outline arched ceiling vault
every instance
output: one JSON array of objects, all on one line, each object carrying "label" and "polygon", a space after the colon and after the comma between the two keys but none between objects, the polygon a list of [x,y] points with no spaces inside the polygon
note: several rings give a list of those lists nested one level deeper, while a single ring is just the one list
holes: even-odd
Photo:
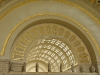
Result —
[{"label": "arched ceiling vault", "polygon": [[[53,23],[54,20],[52,19],[45,19],[45,21],[42,21],[40,20],[40,22],[38,21],[35,23],[30,24],[29,26],[27,25],[27,27],[24,28],[21,32],[19,32],[18,37],[16,37],[17,39],[15,39],[15,41],[12,46],[13,47],[11,52],[11,60],[24,60],[24,59],[27,59],[25,60],[28,63],[32,61],[44,61],[45,63],[49,63],[49,62],[52,63],[52,66],[56,67],[56,69],[53,70],[54,72],[57,71],[58,72],[59,71],[59,68],[58,68],[60,64],[61,63],[68,66],[65,66],[63,70],[67,70],[73,62],[73,64],[88,63],[88,64],[91,63],[91,60],[86,47],[85,47],[84,43],[83,44],[79,37],[77,37],[77,35],[75,34],[75,32],[73,33],[73,32],[67,29],[65,29],[68,28],[71,29],[71,30],[74,29],[75,31],[77,31],[77,29],[73,28],[73,26],[71,26],[68,24],[64,22],[61,22],[65,24],[61,24],[62,25],[67,25],[65,28],[57,24],[54,24],[54,23],[59,22],[61,23],[60,20],[59,21],[56,21],[56,19],[55,19],[55,22]],[[40,24],[36,24],[36,23],[40,23]],[[43,58],[46,58],[46,60],[44,59]],[[42,24],[40,22],[42,22]],[[45,22],[44,24],[43,22]],[[35,26],[34,24],[36,24]],[[79,30],[78,32],[80,32]],[[22,33],[21,35],[20,33]],[[48,23],[45,23],[48,22]],[[69,27],[66,27],[69,26]],[[68,45],[68,46],[65,46]],[[32,41],[33,40],[33,42]],[[86,42],[87,43],[87,41]],[[69,44],[68,43],[69,42]]]},{"label": "arched ceiling vault", "polygon": [[[53,25],[55,23],[55,24],[59,24],[62,25],[73,31],[71,31],[78,35],[78,37],[80,37],[80,38],[85,38],[85,36],[82,36],[82,34],[81,31],[77,30],[75,27],[72,26],[73,26],[67,23],[68,22],[60,21],[60,20],[56,20],[56,19],[43,19],[43,20],[39,20],[39,21],[34,22],[29,25],[26,26],[24,29],[23,28],[21,32],[20,31],[16,38],[18,38],[21,35],[21,33],[24,33],[23,35],[26,34],[28,32],[24,33],[25,30],[28,30],[28,28],[30,28],[33,27],[34,25],[38,25],[38,24],[44,24],[44,23],[47,23],[47,27],[49,27],[50,28],[50,26],[49,23],[54,23],[50,25]],[[88,40],[84,39],[81,40],[84,41],[85,44],[87,44],[86,46],[87,46],[87,48],[91,48],[91,49],[88,49],[88,50],[93,50],[89,43],[87,43]],[[46,35],[46,33],[44,33],[44,35],[43,34],[40,34],[40,35],[37,33],[37,35],[41,37],[41,36],[48,36],[48,35]],[[73,34],[71,38],[72,38],[72,40],[75,40],[76,37]],[[36,28],[37,30],[39,29],[40,30],[40,29],[42,27],[42,28],[45,28],[43,26],[40,26],[40,27]],[[59,33],[60,30],[59,31],[57,31],[58,33],[57,34],[58,34],[58,36],[61,36],[61,34],[64,34],[62,33],[63,31],[60,33],[60,35],[58,33]],[[54,26],[55,27],[55,29],[59,29],[59,26]],[[62,37],[64,37],[65,35],[62,35]],[[72,38],[72,37],[75,37],[75,38]],[[77,42],[77,44],[80,44]],[[29,31],[31,31],[30,29]],[[50,33],[52,33],[51,31]],[[80,33],[78,33],[79,31]],[[51,36],[53,36],[50,34]],[[15,60],[17,60],[14,58]],[[63,39],[63,38],[60,38]],[[65,40],[66,41],[66,39]],[[14,42],[13,43],[14,44]],[[73,46],[75,46],[73,45]],[[45,25],[44,25],[45,26]],[[58,28],[57,27],[58,27]],[[61,28],[62,29],[62,28]],[[34,29],[33,29],[34,30]],[[43,30],[43,29],[42,29]],[[47,32],[47,31],[46,31]],[[69,31],[70,32],[70,31]],[[67,34],[66,34],[67,35]],[[57,36],[57,35],[56,35]],[[16,39],[15,39],[16,40]],[[77,40],[78,41],[78,40]],[[82,47],[82,46],[81,46]],[[89,46],[89,47],[88,47]],[[85,47],[84,47],[85,48]],[[26,53],[27,53],[27,52]],[[94,59],[95,59],[95,58]]]},{"label": "arched ceiling vault", "polygon": [[[60,33],[65,29],[62,29],[63,28],[65,28],[66,32],[68,31],[66,30],[70,31],[71,35],[67,35],[69,36],[68,40],[67,38],[63,40],[58,39],[56,40],[61,41],[63,42],[71,48],[73,56],[77,59],[79,59],[74,62],[77,63],[82,62],[79,57],[87,58],[90,60],[89,63],[95,63],[99,61],[100,61],[99,59],[100,55],[99,56],[100,48],[100,43],[99,39],[100,35],[98,35],[100,31],[100,23],[98,19],[100,19],[100,17],[97,17],[98,14],[96,14],[92,15],[91,13],[86,10],[84,8],[87,6],[79,6],[78,2],[74,0],[67,0],[69,1],[61,0],[44,1],[38,0],[40,1],[31,0],[27,0],[29,1],[21,0],[26,2],[17,1],[13,2],[12,3],[9,7],[2,8],[1,12],[0,13],[1,17],[0,18],[1,29],[0,31],[1,37],[1,41],[0,39],[1,44],[0,48],[2,48],[0,52],[1,58],[13,60],[16,59],[18,60],[19,60],[19,58],[17,59],[17,55],[21,54],[16,52],[19,52],[18,50],[16,51],[14,50],[18,47],[18,41],[19,39],[23,40],[22,37],[24,38],[24,42],[25,43],[27,44],[26,50],[25,48],[22,49],[25,49],[25,53],[23,50],[23,52],[21,60],[23,60],[22,62],[31,60],[30,56],[31,52],[31,50],[34,55],[34,51],[31,49],[35,49],[31,46],[35,44],[34,43],[33,38],[27,41],[26,42],[25,40],[27,40],[27,35],[28,35],[27,31],[30,30],[36,26],[40,25],[41,27],[35,29],[38,29],[42,27],[44,27],[44,31],[46,31],[45,33],[52,35],[49,33],[48,26],[51,30],[54,28],[55,32],[57,29],[57,35],[59,32],[59,36],[66,34],[68,33]],[[80,42],[83,44],[79,50],[73,46],[72,45],[75,39],[76,38],[78,38],[79,39],[77,43],[75,44],[81,45]],[[41,52],[38,53],[41,54],[42,54],[42,49],[36,50]],[[30,45],[28,49],[28,43],[28,42],[32,41],[31,42]],[[82,54],[81,50],[82,50],[87,53],[83,54]],[[93,11],[91,9],[87,8],[89,11]],[[51,25],[54,25],[55,27],[52,28]],[[3,35],[1,31],[5,31]],[[76,54],[75,53],[74,49],[77,50]],[[49,39],[49,41],[54,39],[55,39],[54,37],[53,39]],[[29,55],[27,55],[28,51],[29,51]],[[34,59],[36,59],[40,56],[38,56]],[[61,27],[62,25],[61,30],[60,29],[60,25]],[[94,10],[92,13],[95,13]],[[47,31],[46,28],[45,28],[47,25]],[[43,47],[44,51],[46,50]],[[79,52],[78,56],[76,55]],[[54,32],[53,36],[54,34],[57,36]],[[59,49],[56,45],[55,47],[56,47]],[[83,48],[84,46],[85,50]],[[25,56],[23,56],[24,53]],[[36,6],[39,5],[41,6]],[[41,25],[44,24],[43,26]],[[44,43],[47,44],[46,42]],[[38,45],[37,48],[39,47]],[[70,61],[68,64],[69,65]],[[35,30],[34,28],[33,30]],[[52,44],[48,44],[50,45]],[[62,48],[61,50],[63,50]],[[84,63],[86,63],[85,61]],[[41,7],[43,8],[40,8]],[[75,14],[76,13],[78,14]],[[72,35],[73,34],[75,35]],[[67,58],[68,60],[68,57]],[[60,59],[61,61],[61,58]]]}]

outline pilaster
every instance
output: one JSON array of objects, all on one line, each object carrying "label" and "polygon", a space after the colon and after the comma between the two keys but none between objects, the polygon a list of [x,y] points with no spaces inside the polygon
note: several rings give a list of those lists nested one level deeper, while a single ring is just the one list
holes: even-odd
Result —
[{"label": "pilaster", "polygon": [[3,60],[5,59],[0,59],[0,74],[5,74],[9,72],[9,60],[7,59]]}]

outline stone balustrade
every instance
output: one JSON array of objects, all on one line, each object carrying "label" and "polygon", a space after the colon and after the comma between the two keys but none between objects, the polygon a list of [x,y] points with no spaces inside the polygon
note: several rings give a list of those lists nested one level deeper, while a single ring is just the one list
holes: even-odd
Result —
[{"label": "stone balustrade", "polygon": [[27,72],[29,73],[25,72],[11,72],[7,74],[0,74],[1,75],[98,75],[98,73],[73,73],[61,72]]},{"label": "stone balustrade", "polygon": [[[70,70],[69,68],[70,72],[66,71],[62,72],[62,66],[58,67],[60,68],[61,72],[52,72],[51,70],[47,72],[37,72],[39,71],[33,72],[26,72],[26,64],[24,63],[17,63],[11,62],[8,60],[0,60],[0,75],[67,75],[65,74],[70,75],[74,75],[72,74],[77,75],[98,75],[98,73],[96,72],[92,72],[94,71],[90,72],[92,71],[88,72],[84,71],[84,68],[86,69],[86,67],[84,67],[81,65],[81,69],[80,66],[75,67],[74,65],[71,65],[71,69]],[[74,69],[78,69],[76,68],[80,69],[79,72],[78,71],[74,71]],[[50,64],[48,64],[48,68],[50,69]],[[91,69],[95,69],[93,65]],[[36,66],[39,66],[39,64],[37,65],[36,63]],[[71,71],[72,69],[72,73]],[[37,68],[38,70],[38,67]],[[89,67],[88,68],[89,70]]]}]

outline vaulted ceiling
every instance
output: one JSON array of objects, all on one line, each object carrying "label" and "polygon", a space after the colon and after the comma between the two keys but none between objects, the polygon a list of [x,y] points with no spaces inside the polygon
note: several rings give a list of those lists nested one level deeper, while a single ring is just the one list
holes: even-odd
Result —
[{"label": "vaulted ceiling", "polygon": [[[48,1],[42,0],[0,0],[0,6],[1,4],[0,13],[0,58],[3,59],[8,59],[14,62],[24,62],[28,63],[35,62],[42,62],[39,64],[46,65],[51,62],[53,71],[59,71],[58,68],[61,63],[65,65],[63,69],[63,71],[69,69],[71,64],[75,64],[76,65],[85,63],[86,64],[90,65],[91,63],[95,63],[100,62],[100,35],[98,35],[100,32],[100,7],[99,0],[46,0]],[[26,70],[28,71],[30,68]]]}]

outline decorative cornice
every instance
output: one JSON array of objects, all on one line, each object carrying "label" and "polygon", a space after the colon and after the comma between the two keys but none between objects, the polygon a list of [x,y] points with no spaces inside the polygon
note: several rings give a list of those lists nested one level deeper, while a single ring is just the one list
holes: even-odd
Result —
[{"label": "decorative cornice", "polygon": [[100,14],[100,0],[76,0],[78,1],[82,3],[83,3],[91,8],[93,8],[93,10],[94,10],[98,13]]}]

